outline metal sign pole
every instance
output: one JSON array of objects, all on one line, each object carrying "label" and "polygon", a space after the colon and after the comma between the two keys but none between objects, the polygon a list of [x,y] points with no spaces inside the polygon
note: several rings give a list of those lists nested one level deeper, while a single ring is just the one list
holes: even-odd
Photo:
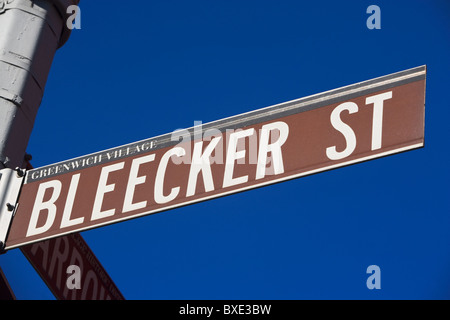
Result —
[{"label": "metal sign pole", "polygon": [[[67,40],[70,32],[65,26],[65,14],[60,10],[67,1],[0,0],[0,170],[1,188],[4,192],[0,193],[0,221],[1,237],[6,236],[15,207],[15,202],[11,203],[11,198],[17,200],[18,192],[17,188],[18,184],[11,169],[22,166],[25,152],[34,122],[35,117],[41,101],[52,60],[57,48]],[[4,240],[0,240],[0,251],[4,246]],[[77,4],[79,0],[72,0],[71,4]],[[7,185],[12,182],[14,191]],[[6,286],[11,293],[10,297],[14,296],[8,285]],[[7,283],[3,276],[2,283]],[[41,54],[44,50],[46,54]]]},{"label": "metal sign pole", "polygon": [[48,74],[56,51],[68,38],[70,31],[66,26],[67,13],[61,10],[71,4],[76,5],[80,0],[55,0],[51,1],[37,0],[0,0],[0,139],[0,169],[22,167],[25,153],[36,115],[43,96]]},{"label": "metal sign pole", "polygon": [[[80,0],[0,0],[0,252],[4,247],[12,219],[18,206],[17,202],[25,173],[21,168],[29,170],[31,166],[25,157],[25,153],[36,115],[42,99],[47,78],[55,52],[69,39],[71,29],[66,26],[70,16],[67,12],[70,7],[78,4]],[[23,253],[58,299],[125,299],[88,246],[78,233],[64,238],[21,248]],[[51,258],[53,254],[60,254],[59,241],[67,244],[63,249],[67,251],[68,261],[60,261],[59,268],[64,271],[69,263],[83,264],[83,275],[89,273],[91,282],[96,280],[95,291],[88,284],[81,290],[69,290],[53,278],[52,272],[46,269],[47,261],[43,260],[42,255]],[[4,291],[7,297],[14,297],[5,277],[0,277],[0,297]]]},{"label": "metal sign pole", "polygon": [[0,223],[0,250],[4,249],[4,242],[16,205],[17,196],[20,190],[20,182],[12,171],[15,167],[21,177],[24,173],[19,169],[23,166],[25,153],[36,115],[42,99],[46,82],[55,52],[68,38],[70,31],[66,26],[67,13],[61,10],[71,4],[78,4],[79,0],[56,0],[52,1],[36,0],[0,0],[0,162],[1,180]]}]

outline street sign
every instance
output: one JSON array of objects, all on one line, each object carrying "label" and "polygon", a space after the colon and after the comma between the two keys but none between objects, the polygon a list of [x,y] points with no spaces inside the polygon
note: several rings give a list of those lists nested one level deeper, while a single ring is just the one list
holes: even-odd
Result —
[{"label": "street sign", "polygon": [[[50,239],[21,247],[21,251],[33,266],[58,300],[124,300],[123,296],[94,254],[79,233],[75,233],[54,239]],[[78,267],[80,271],[79,278],[79,288],[68,287],[67,282],[72,273],[67,271],[70,266],[74,266]]]},{"label": "street sign", "polygon": [[417,148],[424,146],[424,117],[426,65],[389,75],[205,124],[54,164],[28,171],[22,189],[6,243],[6,250],[34,242],[130,219],[226,195]]}]

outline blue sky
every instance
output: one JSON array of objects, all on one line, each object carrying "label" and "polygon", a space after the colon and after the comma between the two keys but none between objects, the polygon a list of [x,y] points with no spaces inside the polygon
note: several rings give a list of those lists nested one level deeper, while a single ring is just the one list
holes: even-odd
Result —
[{"label": "blue sky", "polygon": [[[139,6],[103,0],[81,0],[81,29],[73,31],[70,39],[56,54],[28,148],[33,157],[32,164],[38,167],[193,126],[195,121],[208,122],[422,65],[427,65],[425,148],[334,170],[84,232],[84,238],[127,299],[450,299],[450,217],[448,149],[450,111],[447,93],[450,86],[450,2],[446,0],[376,1],[179,1],[140,1]],[[54,299],[51,293],[17,248],[0,257],[0,263],[18,299]],[[366,8],[373,3],[381,8],[381,30],[368,30]],[[381,271],[381,290],[368,290],[366,268],[377,264]]]}]

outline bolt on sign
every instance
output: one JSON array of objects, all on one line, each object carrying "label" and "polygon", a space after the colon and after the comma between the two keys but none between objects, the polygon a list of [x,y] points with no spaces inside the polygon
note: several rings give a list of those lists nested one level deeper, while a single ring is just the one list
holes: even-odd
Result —
[{"label": "bolt on sign", "polygon": [[242,191],[417,148],[424,147],[424,122],[426,65],[337,89],[276,105],[183,130],[35,169],[28,171],[18,202],[18,208],[11,225],[6,243],[6,250],[38,241],[134,218]]}]

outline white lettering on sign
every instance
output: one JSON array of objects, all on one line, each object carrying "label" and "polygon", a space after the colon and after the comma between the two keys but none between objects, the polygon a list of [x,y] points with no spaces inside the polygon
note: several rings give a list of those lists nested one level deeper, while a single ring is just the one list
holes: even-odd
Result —
[{"label": "white lettering on sign", "polygon": [[151,141],[137,142],[125,147],[111,151],[104,151],[100,153],[65,162],[61,164],[57,164],[44,168],[31,171],[31,173],[28,178],[30,180],[42,179],[51,176],[85,168],[109,162],[115,160],[145,152],[152,149],[156,148],[157,144],[156,139]]},{"label": "white lettering on sign", "polygon": [[28,171],[18,200],[17,211],[9,229],[5,249],[7,250],[42,240],[140,217],[268,185],[423,147],[424,143],[424,114],[426,65],[337,89],[211,122],[203,127],[200,121],[190,128],[102,151]]},{"label": "white lettering on sign", "polygon": [[109,173],[114,171],[121,170],[124,165],[124,161],[116,164],[106,166],[102,168],[94,204],[91,219],[95,220],[111,216],[115,214],[115,210],[114,208],[102,211],[102,206],[103,200],[105,193],[114,191],[115,184],[107,184],[107,181]]},{"label": "white lettering on sign", "polygon": [[[193,144],[192,158],[188,161],[179,161],[187,154],[186,145],[180,144],[168,150],[158,160],[154,153],[133,159],[128,174],[128,179],[121,209],[123,213],[142,209],[150,205],[147,200],[134,201],[136,187],[147,182],[149,173],[147,166],[145,172],[140,172],[142,165],[157,162],[153,166],[155,171],[153,199],[153,204],[167,204],[180,197],[180,192],[183,181],[174,181],[169,189],[165,189],[167,172],[170,167],[168,163],[189,165],[189,175],[185,182],[186,192],[185,197],[195,196],[200,174],[205,192],[213,192],[216,188],[211,166],[211,160],[218,147],[222,150],[223,136],[217,136],[209,141],[198,141]],[[227,147],[225,153],[225,159],[222,188],[226,188],[248,183],[249,174],[235,174],[236,164],[245,163],[247,157],[251,161],[251,153],[257,153],[255,180],[264,179],[269,174],[278,175],[284,173],[284,166],[282,148],[289,135],[289,126],[285,122],[278,121],[263,125],[259,132],[259,142],[256,138],[257,131],[253,128],[228,132]],[[51,228],[55,220],[57,208],[55,203],[61,194],[62,184],[59,180],[52,180],[40,184],[32,212],[28,228],[27,237],[45,232]],[[326,156],[332,160],[339,160],[350,156],[357,147],[357,138],[353,129],[341,119],[342,112],[353,114],[359,111],[358,105],[353,102],[343,102],[333,109],[330,116],[330,122],[333,128],[342,134],[346,144],[344,149],[340,150],[335,146],[326,147]],[[115,190],[115,184],[110,176],[115,172],[123,170],[125,162],[121,162],[105,166],[101,169],[90,219],[92,221],[114,216],[118,208],[104,208],[104,197]],[[379,94],[365,98],[366,105],[373,105],[371,150],[379,149],[382,145],[383,111],[385,101],[392,98],[392,91]],[[72,210],[81,174],[79,173],[72,176],[67,197],[65,201],[60,228],[64,228],[84,223],[85,217],[71,218]],[[107,157],[120,157],[125,150],[120,149],[106,154]],[[139,148],[151,149],[151,145],[143,145]],[[258,143],[257,151],[252,146]],[[101,160],[93,158],[92,162]],[[44,196],[50,192],[50,197]]]},{"label": "white lettering on sign", "polygon": [[[289,133],[289,126],[284,122],[278,121],[261,126],[260,135],[255,169],[256,179],[261,179],[270,174],[277,175],[284,173],[282,146],[287,140]],[[200,174],[201,175],[205,192],[212,192],[216,188],[212,173],[211,162],[212,154],[218,146],[222,151],[222,136],[213,138],[206,146],[206,141],[199,141],[194,144],[187,181],[184,181],[186,188],[186,197],[195,196]],[[62,184],[58,179],[40,183],[28,228],[27,236],[32,236],[45,232],[51,228],[55,221],[57,209],[56,202],[60,196],[62,188]],[[245,160],[246,156],[245,139],[249,138],[249,145],[254,144],[257,140],[255,136],[256,130],[252,128],[245,130],[239,130],[229,133],[222,187],[225,188],[242,184],[248,181],[248,175],[235,176],[234,171],[235,166]],[[154,166],[156,173],[154,180],[154,192],[153,196],[154,204],[166,204],[180,197],[181,182],[172,186],[167,193],[164,187],[167,182],[165,178],[168,170],[170,161],[184,156],[187,152],[183,147],[177,146],[166,151]],[[133,159],[129,170],[126,188],[123,198],[122,213],[138,210],[150,205],[147,200],[135,201],[134,197],[137,186],[146,183],[149,172],[147,167],[145,173],[140,171],[141,165],[156,162],[156,154],[150,154]],[[115,215],[118,208],[104,208],[104,199],[106,195],[115,191],[115,184],[111,176],[114,172],[123,170],[126,162],[120,162],[102,167],[97,186],[91,214],[90,221],[106,218]],[[67,196],[65,200],[60,228],[64,228],[81,224],[86,221],[85,217],[72,218],[72,211],[82,173],[77,173],[72,176]],[[51,194],[49,200],[44,195],[49,193]],[[267,166],[270,154],[270,167]],[[250,146],[251,150],[256,149]]]},{"label": "white lettering on sign", "polygon": [[148,163],[155,160],[155,154],[150,155],[134,159],[131,166],[129,178],[124,201],[123,212],[127,212],[139,209],[145,207],[148,201],[142,201],[137,203],[133,203],[133,197],[136,185],[143,184],[146,180],[146,175],[138,177],[139,168],[141,164]]},{"label": "white lettering on sign", "polygon": [[233,178],[233,173],[235,164],[235,160],[243,159],[245,156],[245,149],[237,151],[237,147],[239,140],[250,136],[254,134],[254,128],[236,132],[230,134],[225,165],[225,170],[223,182],[223,188],[224,188],[244,183],[248,181],[248,177],[247,175],[239,177]]},{"label": "white lettering on sign", "polygon": [[[204,140],[194,141],[192,153],[190,140],[181,143],[167,150],[161,156],[154,153],[134,158],[127,174],[128,178],[121,205],[104,205],[104,200],[107,195],[114,192],[114,196],[119,196],[115,190],[114,174],[125,169],[125,161],[103,166],[97,183],[95,196],[90,217],[72,217],[72,211],[82,173],[74,174],[71,178],[69,189],[63,205],[60,229],[82,224],[87,220],[93,221],[114,216],[118,211],[125,213],[142,209],[152,205],[167,204],[182,197],[188,198],[196,195],[199,184],[203,187],[205,193],[212,192],[218,187],[214,177],[211,160],[218,156],[212,153],[221,152],[225,157],[225,162],[222,167],[223,173],[222,188],[234,187],[249,182],[249,172],[234,170],[239,165],[248,162],[256,165],[244,168],[254,168],[254,180],[260,180],[269,175],[279,175],[285,173],[282,148],[289,136],[289,125],[281,120],[262,125],[260,131],[254,128],[233,130],[227,130],[226,134],[218,136],[216,132],[214,138],[209,137],[209,141]],[[56,203],[62,192],[62,183],[56,179],[39,185],[26,236],[38,235],[49,230],[54,223],[58,209]],[[348,101],[339,104],[331,112],[329,120],[332,127],[341,134],[345,141],[345,147],[330,146],[325,149],[326,156],[332,160],[340,160],[350,156],[355,151],[358,141],[354,129],[342,119],[343,112],[351,115],[360,112],[357,103]],[[384,102],[392,97],[392,91],[366,97],[365,104],[372,107],[371,151],[382,148],[383,116]],[[134,199],[137,186],[149,183],[153,184],[153,201],[142,199]],[[174,165],[180,165],[188,168],[183,180],[166,181],[167,172],[172,170]],[[108,159],[119,158],[129,153],[128,147],[103,153]],[[136,145],[136,151],[149,150],[153,147],[149,142]],[[97,163],[102,160],[101,155],[85,159]],[[73,160],[73,166],[78,165],[77,160]],[[182,187],[186,193],[181,195]],[[149,174],[154,181],[149,181]],[[196,136],[202,138],[201,132]],[[145,170],[141,169],[146,163]]]},{"label": "white lettering on sign", "polygon": [[382,133],[383,113],[384,101],[392,98],[392,91],[372,96],[366,98],[366,104],[373,104],[373,116],[372,137],[372,150],[380,149],[382,145]]},{"label": "white lettering on sign", "polygon": [[[263,126],[261,130],[258,158],[256,174],[256,179],[261,179],[265,177],[267,168],[266,167],[269,152],[271,155],[271,164],[274,170],[274,174],[279,174],[284,173],[284,168],[281,147],[286,141],[289,133],[289,128],[287,124],[283,122],[279,121],[274,123],[268,124]],[[280,133],[278,138],[274,143],[275,132]],[[269,137],[271,137],[272,143],[269,144]]]},{"label": "white lettering on sign", "polygon": [[211,169],[210,162],[211,155],[213,151],[216,147],[222,137],[216,137],[210,142],[202,154],[203,141],[195,143],[193,152],[192,157],[189,176],[186,197],[194,196],[197,183],[197,179],[200,172],[202,173],[205,190],[207,192],[214,190],[214,186]]},{"label": "white lettering on sign", "polygon": [[[344,136],[346,143],[345,149],[341,151],[337,151],[336,146],[328,147],[326,150],[327,157],[332,160],[339,160],[347,157],[351,155],[355,149],[357,144],[357,140],[353,129],[347,124],[342,121],[340,116],[343,111],[346,111],[350,114],[357,113],[359,109],[357,104],[353,102],[345,102],[340,104],[332,111],[330,119],[332,126]],[[382,148],[382,135],[383,113],[384,101],[392,98],[392,91],[387,92],[372,96],[367,97],[365,101],[366,105],[373,104],[372,138],[371,151]]]},{"label": "white lettering on sign", "polygon": [[163,190],[165,173],[170,158],[174,155],[178,157],[185,155],[185,150],[180,147],[176,147],[171,149],[164,154],[160,162],[156,175],[154,193],[155,202],[161,204],[169,202],[176,198],[179,192],[179,187],[172,188],[170,194],[166,196],[163,194]]},{"label": "white lettering on sign", "polygon": [[[40,184],[35,200],[27,232],[27,237],[45,232],[51,227],[55,219],[57,209],[55,203],[60,194],[62,185],[60,181],[56,180],[53,180]],[[43,210],[47,211],[47,216],[45,224],[39,227],[37,225],[40,214]],[[44,196],[47,189],[53,189],[50,199],[44,202]]]},{"label": "white lettering on sign", "polygon": [[84,217],[80,217],[75,219],[71,219],[71,215],[74,201],[76,192],[78,185],[80,174],[76,174],[72,176],[72,177],[66,202],[64,209],[63,215],[62,217],[61,228],[67,227],[78,224],[83,223],[84,219]]},{"label": "white lettering on sign", "polygon": [[343,135],[346,141],[346,148],[341,151],[337,151],[335,146],[330,147],[326,149],[326,153],[328,157],[332,160],[338,160],[347,157],[355,150],[356,146],[356,137],[354,132],[352,128],[341,120],[340,115],[344,110],[351,114],[358,112],[358,107],[356,103],[350,102],[345,102],[336,107],[331,114],[331,118],[330,118],[332,126]]}]

